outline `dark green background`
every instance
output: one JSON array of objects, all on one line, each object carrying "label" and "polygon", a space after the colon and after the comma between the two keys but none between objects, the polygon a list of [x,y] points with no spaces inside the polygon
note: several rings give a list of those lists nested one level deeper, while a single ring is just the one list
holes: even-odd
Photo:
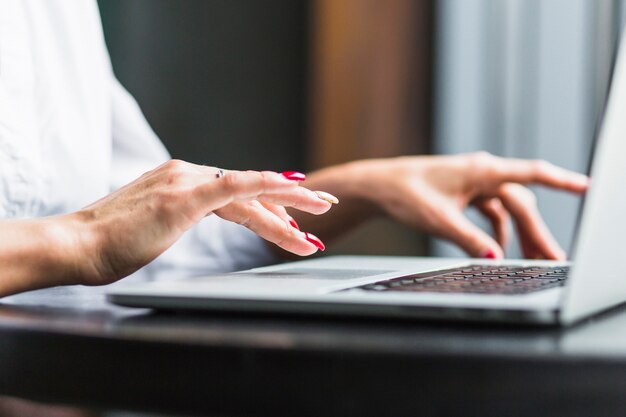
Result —
[{"label": "dark green background", "polygon": [[150,123],[174,157],[200,163],[238,169],[304,170],[307,62],[307,2],[291,0],[187,0],[183,2],[171,0],[99,0],[106,39],[116,75],[137,99]]}]

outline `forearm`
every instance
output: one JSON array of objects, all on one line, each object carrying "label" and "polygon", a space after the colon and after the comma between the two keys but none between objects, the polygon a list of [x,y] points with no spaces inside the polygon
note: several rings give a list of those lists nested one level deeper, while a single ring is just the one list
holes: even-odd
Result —
[{"label": "forearm", "polygon": [[0,297],[25,291],[47,287],[72,284],[76,284],[79,276],[78,266],[79,256],[76,241],[77,237],[71,232],[72,219],[67,216],[27,220],[9,220],[0,222],[0,293]]}]

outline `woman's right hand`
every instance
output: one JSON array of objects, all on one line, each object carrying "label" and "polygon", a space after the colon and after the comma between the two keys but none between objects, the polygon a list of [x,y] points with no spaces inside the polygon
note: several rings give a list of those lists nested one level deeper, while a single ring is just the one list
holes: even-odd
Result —
[{"label": "woman's right hand", "polygon": [[69,233],[77,256],[72,269],[78,284],[97,285],[110,283],[130,274],[150,262],[175,242],[182,234],[207,215],[214,214],[247,227],[262,237],[295,254],[309,255],[324,247],[315,236],[299,231],[283,207],[289,207],[315,214],[325,213],[332,207],[328,197],[299,186],[299,180],[304,179],[302,174],[281,174],[273,172],[241,171],[228,171],[220,178],[218,168],[196,165],[173,159],[80,211],[57,218],[74,233]]}]

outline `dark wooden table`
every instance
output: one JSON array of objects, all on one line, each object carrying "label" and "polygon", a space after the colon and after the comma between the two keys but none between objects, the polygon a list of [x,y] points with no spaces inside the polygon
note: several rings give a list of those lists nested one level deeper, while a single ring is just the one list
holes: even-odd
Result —
[{"label": "dark wooden table", "polygon": [[264,316],[158,314],[147,310],[124,309],[108,305],[99,291],[87,291],[77,295],[66,289],[53,289],[7,298],[0,305],[0,393],[40,401],[110,409],[138,410],[195,415],[247,416],[525,416],[626,416],[626,311],[623,307],[569,329],[511,328],[443,323],[407,322]]}]

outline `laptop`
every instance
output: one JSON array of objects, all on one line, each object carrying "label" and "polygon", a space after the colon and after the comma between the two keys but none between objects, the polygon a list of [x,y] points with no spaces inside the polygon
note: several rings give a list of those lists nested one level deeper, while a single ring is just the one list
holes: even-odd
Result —
[{"label": "laptop", "polygon": [[568,325],[602,311],[626,302],[626,270],[622,262],[626,256],[626,42],[623,34],[616,50],[607,100],[596,136],[590,169],[592,185],[583,202],[576,235],[572,262],[517,260],[490,261],[473,259],[355,256],[326,257],[282,264],[233,273],[170,281],[163,281],[115,287],[107,293],[108,300],[118,305],[160,309],[302,314],[428,319],[445,319],[547,325]]}]

